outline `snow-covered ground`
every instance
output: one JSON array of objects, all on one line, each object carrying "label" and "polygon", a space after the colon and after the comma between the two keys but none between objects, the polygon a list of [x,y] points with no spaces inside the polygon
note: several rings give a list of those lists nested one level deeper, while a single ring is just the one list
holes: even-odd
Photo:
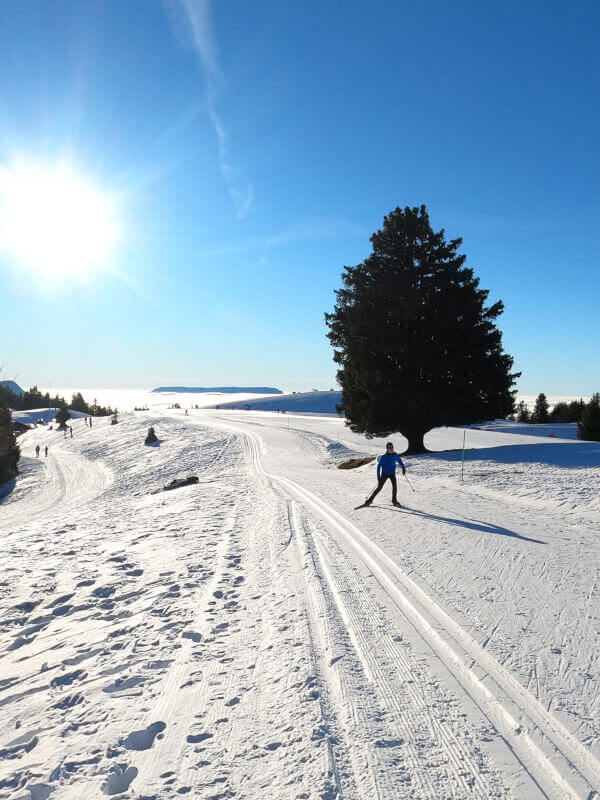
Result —
[{"label": "snow-covered ground", "polygon": [[301,392],[253,398],[241,401],[234,397],[222,400],[217,404],[221,408],[232,409],[257,410],[281,412],[330,414],[337,415],[336,407],[341,401],[341,391],[315,391],[313,392]]},{"label": "snow-covered ground", "polygon": [[[37,408],[39,409],[19,410],[12,410],[12,420],[27,425],[34,425],[41,420],[47,424],[53,422],[58,411],[58,408]],[[70,413],[72,419],[81,419],[87,416],[85,413],[71,410]]]},{"label": "snow-covered ground", "polygon": [[[462,429],[442,429],[429,434],[428,446],[451,451],[406,459],[410,483],[400,478],[401,510],[391,506],[387,486],[370,509],[355,509],[374,485],[374,465],[344,472],[335,465],[349,456],[380,453],[382,442],[354,435],[337,418],[250,411],[168,410],[122,414],[118,426],[100,418],[91,430],[75,419],[73,440],[41,428],[21,436],[24,475],[0,505],[4,568],[0,586],[0,794],[13,800],[119,798],[309,798],[334,799],[593,798],[600,790],[599,592],[600,444],[501,431],[467,429],[467,457],[461,481]],[[194,474],[200,483],[168,492],[160,490],[172,479]],[[143,445],[148,426],[155,426],[159,444]],[[49,445],[49,458],[34,459],[35,444]]]}]

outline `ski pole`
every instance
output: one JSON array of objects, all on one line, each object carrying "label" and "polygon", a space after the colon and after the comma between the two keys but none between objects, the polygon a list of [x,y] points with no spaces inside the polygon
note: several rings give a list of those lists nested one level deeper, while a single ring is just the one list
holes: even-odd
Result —
[{"label": "ski pole", "polygon": [[404,477],[405,477],[409,485],[413,492],[415,492],[416,491],[412,485],[406,473],[404,473]]}]

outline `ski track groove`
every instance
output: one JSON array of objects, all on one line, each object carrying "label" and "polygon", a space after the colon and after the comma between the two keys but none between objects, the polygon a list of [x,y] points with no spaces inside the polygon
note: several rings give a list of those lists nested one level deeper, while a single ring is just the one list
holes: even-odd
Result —
[{"label": "ski track groove", "polygon": [[[342,515],[311,492],[290,479],[263,470],[259,454],[260,445],[256,433],[243,431],[253,443],[256,468],[267,477],[288,488],[335,527],[377,576],[380,583],[399,604],[406,616],[497,728],[535,781],[550,798],[575,800],[580,797],[532,738],[502,703],[500,697],[485,686],[418,608],[417,603],[431,616],[449,638],[458,642],[481,668],[521,711],[525,713],[567,761],[572,764],[593,790],[600,791],[600,765],[593,755],[504,668],[472,638],[374,543]],[[401,589],[395,581],[403,584]]]},{"label": "ski track groove", "polygon": [[[397,737],[404,744],[403,755],[408,757],[410,780],[418,784],[423,796],[434,797],[437,790],[431,779],[431,770],[423,767],[423,757],[410,739],[406,737],[406,731],[414,731],[416,723],[420,723],[423,729],[435,735],[439,749],[444,751],[450,763],[443,784],[448,797],[462,798],[466,795],[483,798],[490,797],[488,789],[479,775],[478,764],[455,736],[451,736],[428,709],[427,698],[417,696],[414,684],[410,683],[415,665],[406,666],[407,688],[412,700],[408,714],[404,714],[391,682],[371,650],[369,638],[362,633],[366,626],[377,639],[376,626],[373,621],[378,615],[377,606],[349,565],[344,570],[340,565],[347,563],[343,556],[334,561],[329,554],[322,534],[316,533],[312,537],[307,526],[295,531],[302,530],[309,549],[311,537],[319,563],[313,561],[318,573],[323,573],[339,616],[343,622],[351,643],[366,676],[384,709],[396,716]],[[383,796],[394,797],[397,791],[393,766],[376,757],[379,748],[367,749],[371,785],[365,786],[363,774],[358,763],[353,771],[362,785],[361,797]],[[351,756],[353,737],[348,728],[355,727],[365,732],[373,727],[359,705],[353,704],[353,714],[357,718],[354,725],[346,723],[346,739]],[[342,598],[344,593],[361,595],[367,614],[356,616]],[[273,478],[262,470],[257,448],[252,434],[250,438],[251,452],[257,473]],[[399,648],[392,648],[392,663],[403,662],[403,656]],[[342,682],[337,690],[338,694],[347,695],[346,685]],[[317,613],[318,618],[328,620],[332,615],[331,609],[328,614]],[[344,574],[336,579],[332,573],[337,567]],[[348,702],[352,705],[352,697],[348,696],[348,700],[337,704],[343,708]],[[398,785],[403,782],[404,776],[398,774]],[[478,787],[477,795],[473,794],[473,784]],[[375,734],[372,729],[370,738],[374,742]],[[334,650],[329,643],[325,649]],[[414,708],[423,714],[414,713]],[[468,772],[470,781],[464,776]]]}]

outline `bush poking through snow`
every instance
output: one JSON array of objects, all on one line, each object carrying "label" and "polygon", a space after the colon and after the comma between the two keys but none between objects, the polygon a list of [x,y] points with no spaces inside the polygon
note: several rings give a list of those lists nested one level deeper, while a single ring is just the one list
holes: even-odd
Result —
[{"label": "bush poking through snow", "polygon": [[370,457],[352,458],[340,463],[338,466],[338,469],[353,469],[375,461],[375,456]]},{"label": "bush poking through snow", "polygon": [[156,435],[154,427],[149,427],[148,432],[145,440],[145,444],[152,444],[157,442],[158,441],[158,437]]},{"label": "bush poking through snow", "polygon": [[160,489],[156,489],[151,492],[151,494],[156,494],[162,491],[169,491],[178,488],[184,487],[190,485],[198,484],[200,479],[196,476],[190,476],[186,478],[174,478],[171,482]]}]

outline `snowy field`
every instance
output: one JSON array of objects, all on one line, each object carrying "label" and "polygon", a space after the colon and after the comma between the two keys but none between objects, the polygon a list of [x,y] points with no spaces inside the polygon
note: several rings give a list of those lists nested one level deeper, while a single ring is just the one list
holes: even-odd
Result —
[{"label": "snowy field", "polygon": [[[12,493],[0,501],[0,526],[4,564],[0,587],[0,796],[16,800],[53,800],[199,798],[392,800],[595,798],[600,791],[599,589],[600,445],[498,427],[467,431],[467,457],[461,481],[462,429],[432,431],[426,444],[445,452],[407,459],[409,482],[400,477],[401,510],[391,506],[388,485],[369,509],[356,509],[376,482],[373,464],[347,472],[335,468],[346,457],[381,453],[382,443],[352,434],[338,418],[251,411],[155,410],[121,415],[118,426],[99,418],[92,429],[73,419],[73,440],[43,427],[20,436],[23,473]],[[199,484],[162,492],[170,480],[196,474]],[[155,425],[159,444],[143,445],[148,426]],[[34,445],[49,446],[49,458],[34,458]]]}]

